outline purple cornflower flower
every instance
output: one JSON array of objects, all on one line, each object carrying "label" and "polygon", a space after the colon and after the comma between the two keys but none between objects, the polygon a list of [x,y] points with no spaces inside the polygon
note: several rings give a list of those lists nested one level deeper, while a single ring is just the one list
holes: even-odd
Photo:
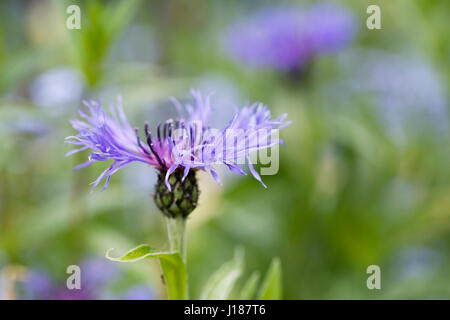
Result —
[{"label": "purple cornflower flower", "polygon": [[[194,100],[194,104],[183,105],[174,98],[171,99],[179,113],[179,118],[175,120],[171,119],[157,126],[156,135],[151,133],[147,122],[144,127],[145,141],[141,140],[138,129],[133,129],[127,120],[120,101],[116,109],[112,104],[108,115],[98,102],[85,102],[90,114],[80,110],[80,116],[86,120],[75,120],[71,122],[78,135],[66,138],[68,143],[79,146],[78,149],[70,151],[67,156],[80,151],[91,149],[89,160],[79,165],[75,169],[83,168],[97,161],[114,161],[93,183],[94,189],[102,179],[106,180],[103,190],[107,187],[111,176],[116,172],[133,162],[142,162],[160,170],[158,188],[164,183],[169,192],[173,192],[177,181],[183,183],[188,176],[191,183],[186,187],[197,189],[195,177],[191,175],[197,170],[209,171],[215,180],[220,184],[220,180],[213,166],[217,164],[224,164],[233,172],[240,174],[247,174],[241,169],[239,160],[247,159],[249,168],[253,176],[265,186],[249,159],[250,152],[270,147],[283,141],[272,138],[273,131],[287,126],[290,122],[284,122],[286,114],[272,120],[270,110],[260,102],[238,110],[226,127],[220,130],[211,128],[208,124],[208,119],[213,111],[210,104],[210,94],[204,98],[197,90],[190,90]],[[158,207],[165,207],[160,203],[155,197]],[[157,189],[157,193],[164,193],[165,190]],[[169,180],[175,172],[175,179]],[[162,202],[173,203],[168,200]],[[188,204],[178,203],[183,206]]]},{"label": "purple cornflower flower", "polygon": [[273,68],[284,72],[304,69],[315,56],[322,54],[332,53],[348,45],[352,40],[355,34],[356,28],[354,17],[344,8],[329,4],[318,4],[304,10],[282,7],[264,9],[243,21],[232,26],[226,36],[226,49],[238,61],[258,67],[264,67]]}]

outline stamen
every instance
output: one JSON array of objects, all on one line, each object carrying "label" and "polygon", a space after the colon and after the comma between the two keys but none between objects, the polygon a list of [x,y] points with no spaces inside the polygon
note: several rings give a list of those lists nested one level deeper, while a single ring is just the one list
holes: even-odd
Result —
[{"label": "stamen", "polygon": [[153,148],[153,144],[150,131],[149,130],[149,124],[147,123],[145,123],[145,128],[144,126],[146,136],[147,138],[147,143],[151,151],[155,156],[157,160],[161,167],[165,167],[165,165],[160,158]]},{"label": "stamen", "polygon": [[164,125],[164,138],[170,137],[172,133],[172,130],[174,123],[173,119],[170,119],[166,121]]},{"label": "stamen", "polygon": [[168,124],[167,120],[164,124],[163,131],[163,138],[165,139],[167,137],[168,129]]},{"label": "stamen", "polygon": [[161,147],[162,140],[161,139],[161,124],[160,122],[157,126],[157,135],[160,147]]},{"label": "stamen", "polygon": [[142,151],[148,155],[150,155],[150,153],[145,149],[143,147],[140,140],[138,132],[139,132],[138,128],[135,128],[135,132],[137,140],[138,145]]}]

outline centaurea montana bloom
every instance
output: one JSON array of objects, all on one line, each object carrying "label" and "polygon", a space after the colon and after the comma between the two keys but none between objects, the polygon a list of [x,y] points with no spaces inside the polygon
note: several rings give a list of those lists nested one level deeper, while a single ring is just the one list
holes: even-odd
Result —
[{"label": "centaurea montana bloom", "polygon": [[250,153],[282,143],[280,139],[273,139],[272,135],[275,131],[287,126],[290,122],[285,122],[286,114],[272,120],[270,110],[260,102],[237,111],[227,126],[220,130],[211,128],[207,122],[213,111],[210,102],[210,94],[205,99],[197,90],[190,90],[194,100],[194,105],[184,105],[172,97],[172,101],[179,112],[179,118],[175,120],[171,119],[157,126],[156,135],[151,134],[148,123],[144,125],[145,141],[141,140],[138,129],[133,129],[126,119],[120,99],[117,108],[111,105],[109,114],[102,108],[100,102],[85,102],[89,115],[80,109],[79,114],[84,120],[72,120],[72,125],[79,135],[67,137],[67,142],[80,147],[71,151],[67,155],[90,149],[91,154],[88,160],[75,168],[77,169],[88,166],[97,161],[114,161],[93,183],[94,189],[102,179],[106,180],[103,189],[107,188],[111,175],[133,162],[143,162],[159,170],[158,182],[156,187],[155,198],[156,205],[166,216],[173,217],[180,215],[186,217],[196,206],[198,198],[198,188],[195,174],[197,170],[209,171],[214,179],[220,184],[220,180],[213,165],[224,164],[234,173],[246,174],[240,166],[241,159],[246,159],[252,175],[265,186],[250,160]]},{"label": "centaurea montana bloom", "polygon": [[330,4],[319,4],[303,9],[288,7],[274,7],[266,8],[243,20],[233,25],[226,35],[225,48],[235,60],[257,67],[272,68],[284,72],[295,72],[304,70],[316,56],[335,52],[347,46],[353,39],[356,29],[355,19],[345,8]]}]

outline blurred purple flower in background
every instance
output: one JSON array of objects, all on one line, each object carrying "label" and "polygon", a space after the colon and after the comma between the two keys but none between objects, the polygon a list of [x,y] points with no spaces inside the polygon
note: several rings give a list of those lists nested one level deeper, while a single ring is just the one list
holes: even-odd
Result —
[{"label": "blurred purple flower in background", "polygon": [[442,256],[438,251],[422,247],[408,247],[401,250],[395,258],[394,263],[394,269],[397,273],[396,276],[400,278],[425,279],[433,275],[433,271],[439,268],[442,263]]},{"label": "blurred purple flower in background", "polygon": [[19,298],[26,299],[51,300],[88,300],[111,299],[138,300],[142,300],[155,299],[155,294],[148,287],[141,285],[133,286],[121,292],[117,293],[111,292],[109,286],[121,277],[119,271],[115,265],[106,260],[93,258],[86,259],[80,264],[81,276],[81,289],[68,289],[65,282],[56,282],[48,273],[38,270],[33,270],[29,271],[27,276],[20,291]]},{"label": "blurred purple flower in background", "polygon": [[449,125],[448,118],[448,100],[446,96],[442,77],[437,69],[432,66],[426,59],[410,54],[399,54],[380,51],[368,51],[354,50],[342,55],[338,59],[338,66],[343,76],[325,87],[322,96],[333,102],[335,107],[338,102],[346,105],[350,95],[358,95],[367,99],[375,108],[376,113],[395,137],[402,139],[412,133],[411,129],[419,133],[425,128],[432,129],[438,133],[448,132]]},{"label": "blurred purple flower in background", "polygon": [[51,278],[48,274],[42,271],[38,270],[33,270],[28,272],[23,288],[23,292],[21,295],[22,298],[27,299],[50,299],[54,293],[55,288],[55,284]]},{"label": "blurred purple flower in background", "polygon": [[48,122],[44,120],[37,119],[24,115],[19,118],[15,119],[7,119],[0,121],[0,133],[9,133],[15,135],[20,134],[30,136],[37,138],[43,137],[51,132],[52,128]]},{"label": "blurred purple flower in background", "polygon": [[235,60],[258,67],[273,68],[284,72],[304,69],[317,55],[333,53],[348,45],[354,37],[356,32],[356,23],[354,17],[345,8],[330,4],[318,4],[302,10],[297,8],[286,7],[266,8],[232,26],[226,34],[225,43],[226,49]]},{"label": "blurred purple flower in background", "polygon": [[142,285],[136,285],[131,288],[122,294],[120,297],[121,300],[152,300],[156,299],[154,292],[150,291],[146,286]]},{"label": "blurred purple flower in background", "polygon": [[51,109],[51,113],[61,113],[65,110],[67,110],[77,102],[81,98],[84,88],[82,75],[77,70],[67,67],[58,67],[45,72],[34,79],[29,89],[30,97],[34,104],[42,108]]}]

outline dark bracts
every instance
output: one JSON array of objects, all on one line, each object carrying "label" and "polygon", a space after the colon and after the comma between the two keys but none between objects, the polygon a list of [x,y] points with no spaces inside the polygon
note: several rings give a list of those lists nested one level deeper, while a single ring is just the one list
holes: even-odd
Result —
[{"label": "dark bracts", "polygon": [[156,205],[167,217],[174,218],[180,216],[185,218],[197,207],[199,192],[195,170],[190,170],[184,181],[182,181],[183,175],[183,170],[176,169],[169,179],[172,191],[169,191],[165,183],[165,178],[166,172],[160,170],[158,176],[158,181],[155,188],[154,200]]}]

